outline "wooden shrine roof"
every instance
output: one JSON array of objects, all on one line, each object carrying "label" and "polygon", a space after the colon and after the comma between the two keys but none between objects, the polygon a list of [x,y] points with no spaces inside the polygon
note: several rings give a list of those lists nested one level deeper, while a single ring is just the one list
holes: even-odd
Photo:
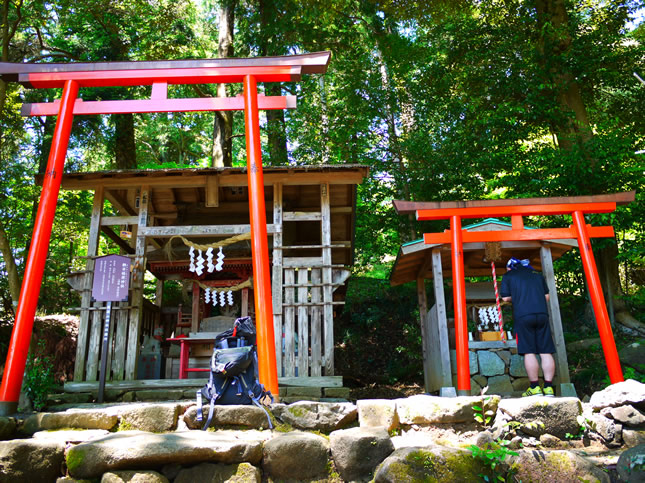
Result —
[{"label": "wooden shrine roof", "polygon": [[[149,228],[154,234],[149,235],[148,263],[164,277],[171,272],[183,272],[187,266],[188,249],[179,239],[172,240],[172,264],[162,248],[179,227],[186,227],[182,233],[191,240],[201,244],[208,244],[244,232],[244,227],[249,225],[248,180],[246,167],[225,168],[137,170],[67,173],[63,175],[62,189],[94,191],[102,187],[106,198],[111,204],[117,216],[103,216],[101,223],[102,232],[127,252],[130,248],[127,241],[120,239],[119,233],[125,226],[138,224],[138,196],[141,188],[146,185],[149,190]],[[368,175],[368,167],[360,165],[317,165],[313,166],[268,166],[263,168],[267,226],[270,249],[274,233],[279,229],[283,232],[283,257],[320,257],[321,239],[321,183],[329,183],[331,244],[333,264],[350,266],[353,262],[353,252],[356,202],[356,186]],[[227,258],[243,265],[250,257],[250,244],[247,239],[226,247]],[[282,228],[274,225],[273,207],[274,186],[282,185]]]},{"label": "wooden shrine roof", "polygon": [[[421,239],[401,245],[399,252],[390,275],[390,283],[394,286],[413,281],[420,275],[427,279],[433,278],[432,265],[430,261],[432,249],[439,247],[441,251],[442,274],[444,278],[452,277],[451,244],[427,244]],[[529,259],[534,268],[541,271],[540,247],[544,245],[551,248],[553,259],[557,259],[570,249],[577,246],[577,240],[547,240],[543,242],[537,241],[505,241],[501,242],[502,251],[501,262],[496,263],[496,274],[501,275],[506,272],[506,261],[511,257],[522,259]],[[490,263],[483,260],[485,243],[463,243],[465,276],[492,276]],[[463,230],[476,231],[511,230],[511,224],[493,218],[489,218],[479,223],[463,226]],[[524,228],[530,230],[530,226]]]}]

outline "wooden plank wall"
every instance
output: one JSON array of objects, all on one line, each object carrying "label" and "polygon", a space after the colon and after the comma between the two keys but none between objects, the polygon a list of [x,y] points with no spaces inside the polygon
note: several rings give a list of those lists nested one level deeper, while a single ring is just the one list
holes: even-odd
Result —
[{"label": "wooden plank wall", "polygon": [[274,329],[276,336],[276,360],[279,377],[313,377],[333,375],[334,368],[333,351],[333,274],[331,236],[330,184],[320,184],[320,212],[297,213],[293,212],[284,213],[282,201],[282,184],[274,184],[274,206],[273,217],[275,227],[282,226],[284,221],[320,221],[321,243],[318,247],[321,255],[317,257],[284,257],[283,250],[289,249],[290,245],[285,245],[281,230],[276,230],[273,241],[273,269],[272,280],[274,315]]}]

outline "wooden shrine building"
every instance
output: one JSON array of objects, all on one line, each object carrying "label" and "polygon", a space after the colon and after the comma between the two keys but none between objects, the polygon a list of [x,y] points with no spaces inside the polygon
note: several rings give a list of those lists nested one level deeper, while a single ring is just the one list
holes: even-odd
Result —
[{"label": "wooden shrine building", "polygon": [[[421,239],[401,245],[390,278],[391,285],[395,286],[412,281],[416,282],[423,341],[424,383],[426,392],[436,391],[443,387],[454,386],[452,376],[455,371],[450,355],[450,349],[454,349],[454,322],[448,319],[446,297],[451,295],[444,290],[444,280],[452,277],[452,268],[450,246],[443,244],[427,244]],[[501,242],[501,261],[497,269],[498,276],[506,273],[505,262],[510,258],[529,259],[533,267],[543,273],[551,294],[548,305],[552,332],[557,352],[555,356],[559,373],[558,378],[560,382],[569,382],[569,374],[553,267],[553,261],[578,244],[575,240],[546,240],[542,241],[517,241]],[[464,243],[464,268],[466,277],[489,277],[491,282],[466,283],[466,300],[469,308],[482,304],[495,304],[495,299],[490,262],[485,259],[485,243]],[[484,231],[511,230],[511,224],[497,219],[487,219],[481,222],[462,227],[468,231]],[[515,340],[510,339],[506,342],[469,340],[469,348],[499,348],[513,349],[517,347]],[[431,280],[434,303],[429,307],[425,280]],[[473,315],[469,310],[469,321]]]},{"label": "wooden shrine building", "polygon": [[[101,338],[105,310],[104,303],[91,301],[94,261],[99,255],[99,236],[105,236],[117,252],[145,262],[140,266],[133,261],[129,300],[113,305],[106,380],[113,381],[137,379],[137,369],[142,343],[152,337],[163,339],[184,333],[199,334],[215,312],[235,317],[254,314],[250,240],[250,227],[246,168],[208,168],[122,171],[64,174],[62,189],[94,191],[94,198],[85,271],[72,277],[71,283],[82,292],[81,316],[75,366],[74,381],[96,381],[98,377]],[[352,165],[264,167],[264,187],[272,276],[276,360],[279,377],[315,377],[334,376],[334,314],[343,304],[345,284],[353,262],[356,187],[367,174],[367,167]],[[179,280],[192,296],[192,303],[182,308],[161,306],[165,280]],[[150,302],[143,294],[144,277],[150,281],[156,279],[156,299]]]}]

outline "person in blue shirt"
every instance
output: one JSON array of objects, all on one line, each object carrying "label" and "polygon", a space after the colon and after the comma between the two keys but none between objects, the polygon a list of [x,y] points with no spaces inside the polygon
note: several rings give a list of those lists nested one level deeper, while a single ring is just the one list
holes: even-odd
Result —
[{"label": "person in blue shirt", "polygon": [[[553,379],[555,372],[555,362],[553,356],[555,349],[551,334],[547,304],[549,297],[549,291],[542,274],[531,267],[528,260],[519,260],[515,258],[510,258],[507,264],[507,271],[502,280],[500,292],[503,300],[507,302],[512,302],[514,327],[517,343],[518,353],[524,356],[524,362],[530,385],[523,396],[541,395],[554,397]],[[542,369],[544,377],[544,391],[539,384],[539,363],[536,354],[540,354]]]}]

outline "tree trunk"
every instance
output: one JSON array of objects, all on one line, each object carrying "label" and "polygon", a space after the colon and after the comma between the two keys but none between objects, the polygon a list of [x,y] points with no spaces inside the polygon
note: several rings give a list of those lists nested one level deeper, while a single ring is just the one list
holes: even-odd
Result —
[{"label": "tree trunk", "polygon": [[[232,166],[232,147],[233,115],[233,111],[216,111],[215,115],[212,151],[212,158],[211,165],[214,167],[228,167]],[[218,58],[232,57],[234,54],[234,48],[233,44],[234,34],[234,12],[237,0],[222,0],[219,17]],[[226,84],[217,84],[217,97],[226,97]]]},{"label": "tree trunk", "polygon": [[20,292],[20,278],[15,260],[9,241],[8,237],[1,219],[0,221],[0,251],[2,254],[5,264],[5,269],[7,273],[10,293],[12,300],[14,311],[17,306]]},{"label": "tree trunk", "polygon": [[[536,0],[537,25],[540,35],[537,48],[542,58],[542,66],[551,65],[546,75],[555,85],[557,90],[556,95],[564,115],[561,120],[555,120],[550,126],[557,138],[559,148],[564,151],[569,151],[577,147],[582,154],[581,163],[587,163],[593,168],[596,164],[596,160],[588,151],[586,146],[593,136],[591,125],[581,92],[580,87],[565,62],[555,63],[553,59],[566,58],[564,54],[571,50],[572,39],[569,33],[568,16],[564,0]],[[597,263],[598,274],[605,293],[607,305],[613,308],[612,319],[620,321],[630,320],[635,321],[629,312],[622,298],[623,293],[620,281],[617,256],[617,246],[615,242],[601,250],[594,250]],[[594,185],[589,183],[587,179],[570,180],[577,183],[578,193],[594,194]]]},{"label": "tree trunk", "polygon": [[112,114],[115,125],[115,161],[117,169],[137,169],[134,120],[133,114]]},{"label": "tree trunk", "polygon": [[[383,107],[385,121],[388,127],[388,138],[389,150],[392,156],[393,175],[401,198],[407,201],[412,200],[404,157],[399,139],[400,135],[397,129],[397,121],[392,98],[395,94],[391,86],[390,75],[383,53],[384,49],[383,42],[386,35],[391,34],[391,31],[385,29],[379,16],[373,15],[372,23],[376,41],[374,52],[378,63],[381,76],[382,88],[385,94],[386,101]],[[417,239],[416,228],[416,220],[413,214],[408,214],[407,217],[399,217],[403,242]]]},{"label": "tree trunk", "polygon": [[[552,65],[546,73],[549,81],[553,82],[557,90],[557,99],[564,113],[569,114],[554,122],[552,126],[558,141],[559,147],[565,150],[570,150],[576,145],[586,154],[585,145],[592,137],[592,132],[585,104],[582,98],[579,85],[565,63],[560,61],[559,65],[552,61],[571,49],[572,39],[569,33],[568,16],[564,0],[536,0],[535,5],[537,16],[537,24],[540,35],[538,43],[538,51],[542,57],[542,65]],[[590,157],[586,156],[586,160],[594,164]]]},{"label": "tree trunk", "polygon": [[[283,110],[266,110],[267,124],[267,132],[269,156],[268,164],[276,166],[279,165],[286,165],[288,162],[288,156],[285,117]],[[278,55],[282,55],[281,46],[276,45],[276,41],[270,43],[270,39],[276,40],[270,31],[270,23],[275,16],[277,8],[273,0],[259,0],[258,4],[260,19],[259,51],[261,56]],[[266,95],[273,95],[277,96],[281,95],[281,83],[264,83],[264,90]]]},{"label": "tree trunk", "polygon": [[[277,110],[266,110],[267,122],[269,159],[268,164],[275,166],[282,166],[287,165],[288,161],[286,127],[284,115],[284,111],[281,109]],[[265,83],[265,89],[266,95],[277,96],[281,96],[281,88],[279,83]]]}]

